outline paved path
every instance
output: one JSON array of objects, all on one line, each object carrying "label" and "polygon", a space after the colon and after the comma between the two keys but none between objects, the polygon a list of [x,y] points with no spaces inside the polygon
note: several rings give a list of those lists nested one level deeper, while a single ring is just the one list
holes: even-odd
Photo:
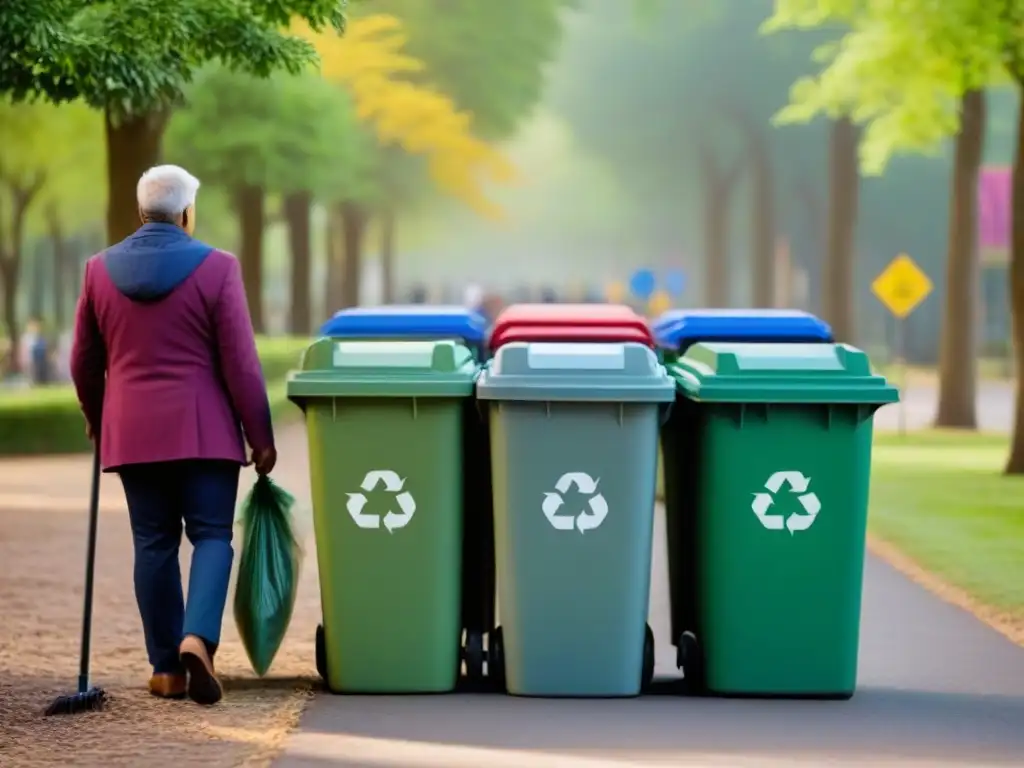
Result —
[{"label": "paved path", "polygon": [[[312,701],[277,768],[380,767],[411,768],[526,768],[608,768],[645,765],[720,766],[828,765],[1020,765],[1024,758],[1024,651],[961,611],[942,602],[873,557],[867,562],[859,690],[850,702],[698,700],[659,696],[624,701],[544,700],[465,695],[437,697],[338,697],[322,694]],[[669,637],[664,555],[656,558],[653,568],[651,626],[659,640]],[[672,676],[674,655],[667,642],[659,647],[657,673]],[[661,532],[656,554],[662,553],[665,541]]]},{"label": "paved path", "polygon": [[[1013,422],[1015,400],[1013,383],[1006,381],[981,381],[978,388],[977,401],[979,427],[984,431],[1008,432]],[[926,383],[909,384],[903,391],[902,400],[908,430],[928,428],[934,420],[937,402],[937,390],[934,384]],[[875,424],[877,429],[896,430],[899,424],[899,405],[883,407],[876,416]]]}]

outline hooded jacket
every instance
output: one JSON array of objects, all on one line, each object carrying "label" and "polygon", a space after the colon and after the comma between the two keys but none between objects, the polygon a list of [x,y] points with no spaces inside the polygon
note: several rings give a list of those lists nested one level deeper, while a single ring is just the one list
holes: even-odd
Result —
[{"label": "hooded jacket", "polygon": [[195,459],[217,459],[246,463],[243,436],[255,451],[271,447],[274,441],[268,400],[238,262],[232,255],[203,244],[173,224],[147,223],[128,238],[87,261],[77,309],[70,369],[82,410],[94,434],[100,434],[101,462],[107,472],[129,464]]}]

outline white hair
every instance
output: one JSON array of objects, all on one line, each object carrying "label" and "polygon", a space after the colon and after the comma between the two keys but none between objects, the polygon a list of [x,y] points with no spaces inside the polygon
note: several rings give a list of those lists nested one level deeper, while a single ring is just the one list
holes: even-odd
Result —
[{"label": "white hair", "polygon": [[140,178],[137,187],[137,198],[139,209],[143,214],[170,217],[178,216],[195,203],[196,195],[200,185],[199,180],[184,169],[175,165],[161,165],[148,169]]}]

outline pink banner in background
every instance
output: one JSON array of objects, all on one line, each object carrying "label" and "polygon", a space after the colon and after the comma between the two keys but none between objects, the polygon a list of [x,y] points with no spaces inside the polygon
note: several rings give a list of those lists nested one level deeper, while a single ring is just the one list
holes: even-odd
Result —
[{"label": "pink banner in background", "polygon": [[981,261],[986,264],[1008,264],[1012,209],[1011,169],[1007,167],[986,167],[981,170],[978,187],[978,238]]}]

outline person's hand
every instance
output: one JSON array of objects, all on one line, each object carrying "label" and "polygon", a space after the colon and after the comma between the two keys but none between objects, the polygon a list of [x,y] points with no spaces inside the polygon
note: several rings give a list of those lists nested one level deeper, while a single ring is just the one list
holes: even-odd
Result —
[{"label": "person's hand", "polygon": [[253,461],[256,472],[261,475],[268,475],[273,469],[276,464],[277,456],[276,448],[272,446],[268,448],[258,450],[253,452]]},{"label": "person's hand", "polygon": [[87,421],[85,425],[85,433],[88,440],[93,441],[95,437],[93,429],[90,423]]}]

